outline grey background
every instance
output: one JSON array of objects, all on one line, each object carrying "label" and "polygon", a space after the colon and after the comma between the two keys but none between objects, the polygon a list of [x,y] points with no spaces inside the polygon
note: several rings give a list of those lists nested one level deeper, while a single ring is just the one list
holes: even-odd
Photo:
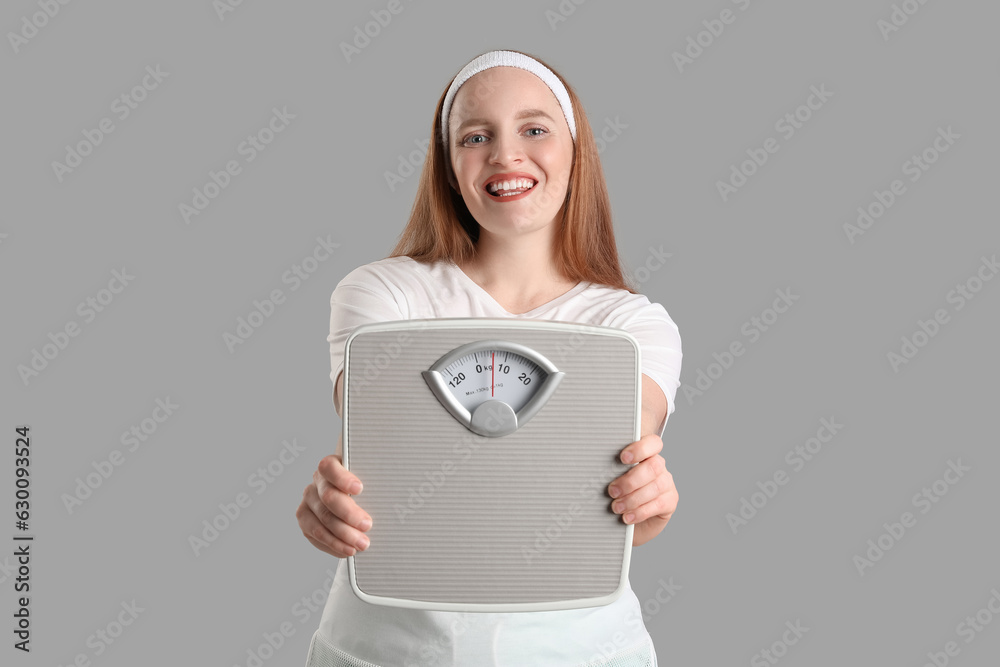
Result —
[{"label": "grey background", "polygon": [[[434,104],[461,65],[489,48],[518,48],[545,59],[574,85],[598,134],[610,118],[626,126],[601,152],[625,263],[678,323],[684,343],[683,381],[687,386],[736,340],[747,350],[701,395],[688,400],[682,391],[664,436],[664,455],[682,497],[676,515],[658,539],[633,551],[631,578],[662,665],[758,664],[791,622],[810,628],[781,659],[782,664],[923,664],[955,640],[954,665],[987,665],[1000,651],[996,619],[967,643],[958,626],[1000,590],[996,437],[998,281],[989,281],[960,311],[946,297],[1000,247],[996,213],[998,7],[986,2],[897,3],[920,9],[886,39],[879,28],[895,7],[889,2],[611,3],[562,1],[567,20],[549,24],[559,2],[410,3],[349,63],[339,47],[388,3],[246,2],[221,17],[210,2],[74,2],[62,7],[16,54],[8,36],[40,10],[35,1],[17,0],[3,7],[0,282],[3,299],[2,424],[11,446],[16,425],[30,424],[32,435],[32,653],[12,650],[13,545],[1,550],[5,664],[68,665],[81,653],[98,665],[239,664],[284,622],[295,631],[265,664],[300,665],[321,614],[302,612],[301,599],[322,590],[336,560],[307,544],[293,515],[318,459],[333,452],[339,421],[332,405],[327,337],[330,292],[350,269],[386,255],[409,214],[418,176],[390,191],[385,176],[430,133]],[[781,148],[726,202],[715,185],[770,136]],[[177,209],[233,158],[243,171],[188,225]],[[853,245],[842,228],[898,177],[907,190]],[[51,164],[108,116],[116,128],[60,183]],[[222,337],[276,288],[287,300],[232,353]],[[725,518],[780,469],[790,480],[735,535]],[[198,556],[188,540],[242,492],[253,503]],[[886,358],[941,307],[951,318],[897,373]],[[275,106],[296,118],[250,164],[237,152],[240,142],[266,125]],[[81,332],[27,385],[17,370],[72,320]],[[914,183],[901,167],[948,126],[961,137]],[[71,513],[62,498],[117,448],[125,461]],[[672,57],[726,8],[736,19],[681,72]],[[853,561],[908,510],[917,522],[863,574]],[[775,121],[807,101],[811,85],[834,93],[789,140],[775,131]],[[180,407],[131,453],[118,438],[168,397]],[[740,330],[786,287],[800,298],[755,342]],[[123,267],[135,278],[91,323],[76,311]],[[845,426],[798,472],[784,458],[815,434],[824,416]],[[157,65],[170,75],[123,121],[110,108]],[[319,236],[341,245],[296,291],[281,276],[311,254]],[[957,459],[970,468],[925,515],[912,501]],[[134,600],[144,610],[100,656],[87,640]],[[305,450],[259,493],[248,479],[293,440]],[[5,541],[13,535],[13,448],[5,445],[0,479]],[[660,247],[672,257],[655,271],[636,272]],[[681,588],[663,605],[655,597],[670,580]]]}]

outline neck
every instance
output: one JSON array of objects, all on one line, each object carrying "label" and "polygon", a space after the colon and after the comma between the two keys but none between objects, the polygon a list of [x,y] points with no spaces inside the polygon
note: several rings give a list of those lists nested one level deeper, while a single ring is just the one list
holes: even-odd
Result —
[{"label": "neck", "polygon": [[481,229],[475,257],[459,267],[471,278],[511,312],[525,312],[556,297],[572,288],[577,283],[563,275],[556,260],[554,238],[556,225],[552,225],[530,234],[519,234],[514,237],[500,238]]},{"label": "neck", "polygon": [[521,292],[537,291],[541,286],[566,283],[567,279],[559,269],[555,255],[554,224],[547,228],[528,234],[520,234],[514,238],[500,238],[482,229],[477,244],[476,256],[464,267],[478,282]]}]

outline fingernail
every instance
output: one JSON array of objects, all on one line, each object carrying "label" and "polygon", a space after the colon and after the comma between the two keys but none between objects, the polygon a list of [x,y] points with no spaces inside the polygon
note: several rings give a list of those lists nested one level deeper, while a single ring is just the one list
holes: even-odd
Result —
[{"label": "fingernail", "polygon": [[627,464],[632,462],[634,457],[633,453],[630,451],[626,451],[621,454],[621,461]]},{"label": "fingernail", "polygon": [[372,522],[370,518],[365,518],[360,522],[359,527],[362,530],[366,531],[371,528]]},{"label": "fingernail", "polygon": [[354,495],[359,494],[362,490],[363,486],[359,481],[355,480],[349,487],[349,493]]},{"label": "fingernail", "polygon": [[356,543],[360,550],[366,550],[370,544],[370,540],[365,536],[361,536]]},{"label": "fingernail", "polygon": [[622,513],[622,512],[624,508],[624,503],[622,502],[616,502],[612,505],[614,513]]},{"label": "fingernail", "polygon": [[634,513],[630,513],[626,515],[625,515],[624,519],[625,523],[629,524],[633,522],[635,518],[635,517]]},{"label": "fingernail", "polygon": [[616,486],[612,486],[609,488],[609,492],[612,498],[617,498],[621,493],[620,489]]}]

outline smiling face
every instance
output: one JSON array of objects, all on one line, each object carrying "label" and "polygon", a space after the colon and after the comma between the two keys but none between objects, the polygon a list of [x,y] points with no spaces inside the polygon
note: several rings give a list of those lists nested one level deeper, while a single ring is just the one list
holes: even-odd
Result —
[{"label": "smiling face", "polygon": [[455,96],[449,120],[449,151],[455,182],[470,212],[480,225],[481,233],[504,236],[541,230],[552,225],[561,218],[573,159],[574,143],[561,108],[552,91],[535,75],[519,68],[496,67],[477,74],[466,82]]}]

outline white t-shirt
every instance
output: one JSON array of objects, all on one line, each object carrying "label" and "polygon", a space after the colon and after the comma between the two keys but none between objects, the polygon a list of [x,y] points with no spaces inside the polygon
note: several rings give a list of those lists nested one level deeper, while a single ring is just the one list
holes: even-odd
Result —
[{"label": "white t-shirt", "polygon": [[[437,667],[561,666],[654,667],[656,662],[652,641],[643,625],[640,603],[629,586],[616,601],[606,606],[569,610],[517,613],[470,613],[418,610],[369,604],[360,600],[350,588],[346,566],[339,567],[318,629],[313,636],[306,667],[380,667],[422,665]],[[619,328],[633,335],[641,346],[641,371],[658,384],[667,400],[667,414],[657,431],[661,434],[674,407],[682,360],[679,330],[660,303],[651,303],[645,296],[583,281],[551,301],[525,313],[510,314],[450,260],[425,265],[408,257],[394,257],[373,262],[353,270],[338,284],[331,298],[331,327],[329,333],[333,386],[344,366],[345,341],[357,326],[367,323],[414,319],[462,317],[498,317],[565,321]]]}]

